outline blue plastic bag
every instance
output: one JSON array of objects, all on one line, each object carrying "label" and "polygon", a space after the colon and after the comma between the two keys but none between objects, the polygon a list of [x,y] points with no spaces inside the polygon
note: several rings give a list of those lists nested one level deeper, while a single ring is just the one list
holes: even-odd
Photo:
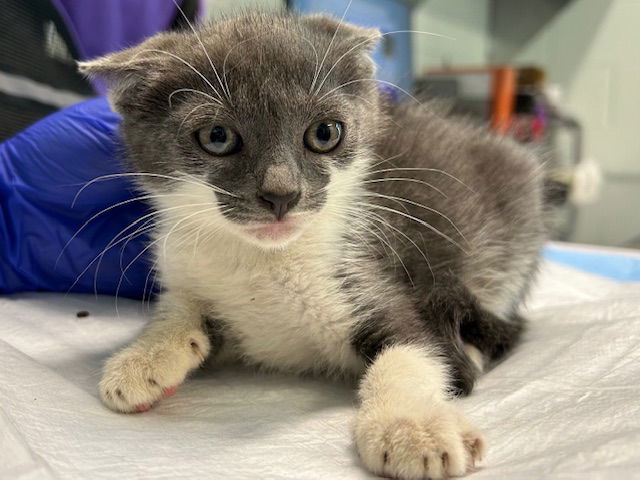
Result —
[{"label": "blue plastic bag", "polygon": [[[117,131],[120,117],[111,111],[106,99],[94,99],[64,109],[42,120],[0,145],[0,293],[40,290],[64,292],[93,292],[139,298],[150,289],[153,279],[144,228],[151,224],[137,220],[149,213],[148,204],[134,199],[142,194],[136,190],[131,177],[117,175],[125,172],[119,154],[120,148]],[[141,234],[127,242],[125,236],[134,233]]]}]

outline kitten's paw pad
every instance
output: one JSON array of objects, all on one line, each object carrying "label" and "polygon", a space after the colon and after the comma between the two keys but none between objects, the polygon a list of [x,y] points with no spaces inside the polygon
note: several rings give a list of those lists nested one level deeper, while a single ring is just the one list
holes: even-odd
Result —
[{"label": "kitten's paw pad", "polygon": [[461,476],[469,472],[482,457],[484,446],[482,436],[452,409],[445,405],[436,412],[432,409],[422,416],[408,415],[403,416],[378,410],[361,410],[356,420],[356,443],[363,462],[368,469],[377,474],[405,480],[424,479],[441,479],[456,476]]},{"label": "kitten's paw pad", "polygon": [[104,372],[99,388],[102,401],[112,410],[128,413],[148,411],[157,400],[172,396],[190,371],[200,366],[210,351],[209,340],[203,332],[191,332],[188,336],[150,345],[143,343],[135,344],[110,358],[104,368]]}]

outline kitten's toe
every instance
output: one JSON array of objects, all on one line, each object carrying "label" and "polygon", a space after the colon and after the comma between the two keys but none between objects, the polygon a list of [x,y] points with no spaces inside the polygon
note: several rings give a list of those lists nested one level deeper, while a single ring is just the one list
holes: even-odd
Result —
[{"label": "kitten's toe", "polygon": [[134,344],[109,359],[105,365],[103,376],[99,385],[100,396],[104,404],[113,410],[126,413],[144,412],[148,410],[159,400],[173,395],[191,370],[198,367],[209,352],[209,341],[202,332],[192,332],[186,339],[174,338],[170,341],[157,344]]},{"label": "kitten's toe", "polygon": [[356,444],[363,462],[368,469],[377,474],[403,480],[414,480],[429,478],[434,480],[465,475],[474,468],[476,462],[480,460],[484,450],[482,435],[466,422],[459,413],[448,405],[439,404],[420,413],[412,412],[373,411],[361,410],[356,420]]}]

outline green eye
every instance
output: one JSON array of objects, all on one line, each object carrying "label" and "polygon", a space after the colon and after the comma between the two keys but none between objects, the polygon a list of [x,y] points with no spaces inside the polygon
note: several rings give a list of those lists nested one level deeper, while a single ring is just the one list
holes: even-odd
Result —
[{"label": "green eye", "polygon": [[228,127],[221,125],[213,125],[215,126],[202,128],[196,132],[196,138],[201,148],[211,155],[220,156],[224,156],[236,153],[241,149],[242,145],[241,137],[233,130]]},{"label": "green eye", "polygon": [[304,141],[306,148],[317,153],[327,153],[335,149],[339,144],[341,140],[343,131],[343,127],[340,122],[329,120],[325,120],[312,124],[306,131],[304,137]]}]

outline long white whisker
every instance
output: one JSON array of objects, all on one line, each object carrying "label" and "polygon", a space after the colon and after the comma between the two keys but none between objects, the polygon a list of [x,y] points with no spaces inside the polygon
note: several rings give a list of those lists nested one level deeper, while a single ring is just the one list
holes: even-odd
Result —
[{"label": "long white whisker", "polygon": [[140,172],[127,173],[109,174],[97,177],[86,183],[79,190],[74,197],[71,208],[73,208],[78,198],[84,190],[94,183],[122,177],[129,177],[144,176],[157,178],[161,178],[188,183],[200,186],[206,186],[217,192],[233,197],[238,198],[238,196],[216,186],[203,181],[189,181],[183,178],[168,175]]},{"label": "long white whisker", "polygon": [[[158,260],[156,260],[153,264],[149,270],[145,279],[145,283],[143,289],[142,304],[144,310],[145,299],[147,290],[147,285],[149,284],[149,280],[152,272],[155,272],[154,275],[154,282],[155,284],[155,280],[156,270],[158,264]],[[152,293],[153,284],[151,284],[151,286],[149,290],[149,304],[150,306],[150,302]]]},{"label": "long white whisker", "polygon": [[427,228],[436,234],[447,240],[455,246],[465,253],[469,253],[461,245],[449,236],[442,232],[425,221],[421,219],[406,213],[394,209],[386,206],[369,203],[357,202],[357,204],[362,206],[366,206],[383,210],[400,215],[412,220],[421,225]]},{"label": "long white whisker", "polygon": [[[67,291],[68,294],[81,278],[96,261],[101,260],[108,250],[125,240],[127,237],[115,241],[119,236],[138,223],[146,218],[154,216],[169,210],[171,210],[199,205],[210,205],[210,203],[202,204],[192,204],[188,205],[171,207],[152,212],[139,218],[130,224],[113,238],[101,253],[95,256],[91,262],[81,271]],[[94,281],[94,291],[96,289]]]},{"label": "long white whisker", "polygon": [[391,177],[387,178],[372,179],[361,182],[364,184],[379,183],[390,181],[406,181],[412,183],[422,184],[431,188],[440,194],[445,198],[449,198],[442,190],[427,182],[417,179],[413,178],[397,177]]},{"label": "long white whisker", "polygon": [[265,33],[243,40],[239,42],[229,49],[223,61],[222,74],[223,81],[227,89],[227,93],[229,90],[226,74],[226,65],[229,57],[234,50],[241,45],[250,41],[255,40],[267,34]]},{"label": "long white whisker", "polygon": [[[324,84],[338,64],[342,60],[353,51],[357,49],[366,44],[377,37],[377,36],[372,36],[355,45],[348,50],[341,56],[340,56],[329,70],[319,85],[315,90],[314,95],[318,94],[322,88]],[[415,33],[424,34],[432,36],[456,40],[455,38],[446,35],[423,31],[405,30],[398,30],[394,31],[388,32],[380,35],[380,37],[384,37],[388,35],[400,33]]]},{"label": "long white whisker", "polygon": [[443,170],[434,168],[410,167],[396,167],[394,168],[382,169],[368,172],[368,175],[372,175],[377,173],[381,173],[399,171],[424,171],[438,173],[442,174],[450,178],[459,183],[465,187],[474,194],[478,193],[461,180],[455,176]]},{"label": "long white whisker", "polygon": [[211,100],[219,105],[223,105],[223,103],[218,99],[206,93],[196,89],[186,88],[181,88],[173,91],[168,97],[168,103],[170,108],[172,108],[172,97],[176,94],[184,92],[196,93],[197,94],[202,95]]},{"label": "long white whisker", "polygon": [[170,52],[158,49],[144,49],[133,56],[131,60],[140,55],[147,52],[158,53],[165,54],[179,61],[188,67],[201,78],[205,81],[205,82],[218,96],[220,101],[222,101],[222,97],[219,92],[207,78],[198,70],[191,64],[180,57]]},{"label": "long white whisker", "polygon": [[211,211],[217,210],[218,206],[217,205],[210,208],[201,210],[188,215],[180,220],[168,233],[165,237],[163,244],[163,253],[166,259],[166,251],[168,240],[170,236],[178,225],[183,222],[197,215]]},{"label": "long white whisker", "polygon": [[72,241],[94,220],[101,215],[113,209],[133,202],[146,200],[154,198],[176,196],[189,196],[186,194],[172,194],[154,195],[149,194],[132,198],[124,201],[118,202],[100,211],[89,218],[73,235],[64,245],[54,264],[54,269],[56,268],[60,259]]},{"label": "long white whisker", "polygon": [[384,240],[377,234],[369,228],[365,226],[360,226],[378,238],[382,242],[388,246],[388,247],[398,259],[408,278],[412,286],[415,286],[414,282],[408,269],[400,256],[396,250],[389,243]]},{"label": "long white whisker", "polygon": [[334,88],[319,98],[319,101],[321,101],[328,96],[333,93],[340,89],[352,84],[365,81],[371,81],[380,83],[391,86],[402,92],[413,100],[420,105],[422,105],[422,103],[419,99],[409,92],[401,87],[391,82],[379,79],[371,78],[364,78],[360,79],[355,79],[344,83]]},{"label": "long white whisker", "polygon": [[363,195],[368,196],[373,196],[399,202],[404,202],[413,205],[431,212],[438,215],[447,220],[450,224],[463,239],[467,244],[468,242],[464,235],[455,224],[448,216],[433,208],[426,206],[422,204],[402,197],[390,196],[372,192],[370,192]]},{"label": "long white whisker", "polygon": [[393,230],[408,240],[418,251],[424,259],[429,269],[435,282],[435,275],[431,265],[425,253],[410,237],[400,230],[388,222],[382,217],[374,213],[372,217],[378,221],[385,226]]},{"label": "long white whisker", "polygon": [[408,153],[410,149],[409,148],[395,155],[383,159],[380,155],[376,155],[380,160],[380,161],[370,165],[368,168],[371,169],[383,163],[387,162],[393,165],[391,161],[404,155]]},{"label": "long white whisker", "polygon": [[176,134],[178,137],[185,123],[192,114],[197,110],[204,107],[210,106],[219,107],[219,104],[213,103],[202,103],[193,108],[183,119],[180,124]]},{"label": "long white whisker", "polygon": [[209,62],[211,67],[214,72],[219,83],[221,88],[225,94],[229,102],[233,105],[229,92],[225,90],[224,86],[216,68],[202,41],[200,36],[186,15],[182,9],[175,0],[172,0],[174,4],[179,11],[198,41]]},{"label": "long white whisker", "polygon": [[[165,239],[165,247],[167,237],[176,230],[177,226],[181,223],[194,215],[192,214],[179,220],[171,229],[168,234],[153,241],[147,246],[132,260],[128,264],[125,268],[121,275],[116,288],[115,297],[115,303],[116,313],[119,317],[118,304],[118,297],[122,282],[127,270],[148,250],[158,243],[161,240]],[[195,213],[201,213],[206,211],[210,211],[219,208],[216,206],[210,208],[201,210],[201,211]],[[188,224],[180,228],[185,228],[191,226]]]},{"label": "long white whisker", "polygon": [[237,195],[233,194],[222,188],[213,184],[200,179],[193,175],[180,170],[176,170],[175,172],[180,175],[193,179],[196,184],[198,184],[209,187],[216,192],[224,194],[228,196],[236,198],[241,198]]},{"label": "long white whisker", "polygon": [[349,10],[353,0],[349,0],[348,4],[344,11],[339,23],[336,29],[326,50],[321,63],[314,76],[312,84],[309,90],[310,95],[314,88],[325,61],[338,33],[339,30]]}]

